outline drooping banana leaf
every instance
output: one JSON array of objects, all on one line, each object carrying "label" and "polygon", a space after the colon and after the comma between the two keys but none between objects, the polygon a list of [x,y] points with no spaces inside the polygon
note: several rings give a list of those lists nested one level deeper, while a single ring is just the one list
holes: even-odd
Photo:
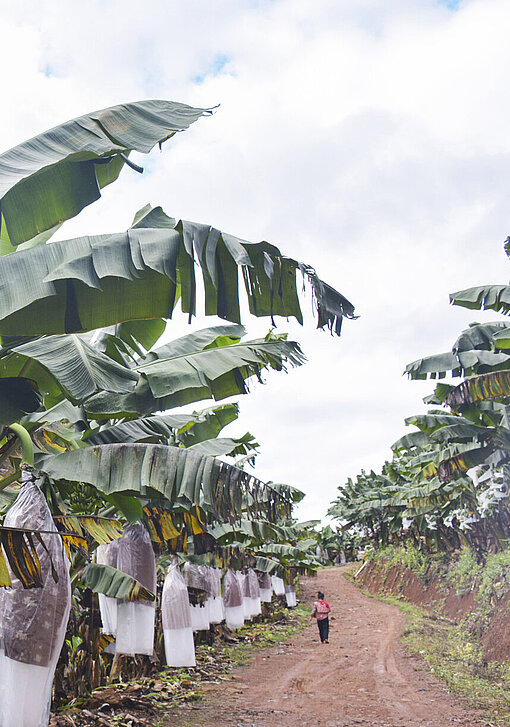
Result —
[{"label": "drooping banana leaf", "polygon": [[101,593],[109,597],[135,601],[142,599],[154,601],[156,595],[147,589],[138,581],[127,574],[111,566],[94,563],[90,563],[86,567],[81,577],[84,584],[94,592]]},{"label": "drooping banana leaf", "polygon": [[115,106],[85,115],[53,128],[0,155],[0,201],[2,216],[2,227],[6,225],[9,241],[16,245],[29,239],[76,215],[85,207],[99,198],[101,188],[116,180],[131,150],[148,153],[155,144],[164,142],[177,132],[185,129],[204,114],[210,114],[210,110],[194,108],[182,104],[159,100],[149,100]]},{"label": "drooping banana leaf", "polygon": [[53,479],[88,483],[107,494],[119,492],[135,492],[140,495],[150,497],[155,491],[160,493],[173,505],[180,505],[189,510],[190,506],[198,506],[205,511],[227,519],[242,516],[245,499],[252,489],[257,489],[257,496],[253,498],[250,507],[254,516],[264,513],[267,519],[274,520],[278,514],[289,513],[290,502],[287,497],[249,474],[219,460],[181,448],[150,444],[109,444],[83,448],[50,457],[40,464],[39,468]]},{"label": "drooping banana leaf", "polygon": [[306,495],[307,494],[293,486],[289,485],[285,483],[275,483],[270,480],[267,484],[274,490],[289,499],[295,504],[301,502]]},{"label": "drooping banana leaf", "polygon": [[74,404],[81,403],[86,398],[100,391],[107,391],[125,393],[133,389],[139,377],[138,373],[114,361],[88,344],[84,339],[77,335],[43,337],[15,347],[10,354],[0,361],[0,372],[9,374],[20,367],[35,378],[42,390],[51,386],[37,366],[30,366],[31,361],[36,361],[55,379],[63,393]]},{"label": "drooping banana leaf", "polygon": [[182,310],[192,318],[196,311],[196,288],[195,267],[201,267],[205,291],[205,313],[240,323],[240,298],[238,286],[238,269],[242,269],[251,313],[257,316],[277,316],[294,317],[302,323],[302,315],[297,292],[297,273],[311,285],[319,327],[327,327],[339,336],[343,317],[354,318],[354,308],[346,298],[319,279],[312,268],[285,256],[275,247],[266,243],[249,244],[206,225],[171,220],[165,216],[168,226],[150,227],[138,226],[122,233],[74,239],[40,246],[0,258],[0,336],[26,336],[80,332],[138,319],[170,318],[180,297]]},{"label": "drooping banana leaf", "polygon": [[[39,542],[46,549],[42,536],[61,537],[67,549],[70,544],[86,548],[86,542],[77,532],[69,532],[62,534],[55,531],[37,530],[0,526],[0,587],[12,585],[9,571],[6,564],[7,559],[12,572],[21,583],[25,589],[42,587],[43,581],[40,563],[35,546],[35,539]],[[53,573],[54,580],[58,580],[57,574]]]},{"label": "drooping banana leaf", "polygon": [[496,343],[496,339],[501,336],[509,338],[510,332],[510,324],[505,321],[498,321],[486,323],[473,323],[459,335],[452,348],[453,352],[475,350],[490,350],[494,349],[495,343],[497,348],[504,348]]},{"label": "drooping banana leaf", "polygon": [[510,397],[510,371],[504,370],[481,375],[467,379],[451,391],[446,398],[446,404],[453,408],[466,404],[471,404],[490,399],[504,399]]},{"label": "drooping banana leaf", "polygon": [[190,451],[198,452],[205,455],[216,457],[245,455],[251,452],[252,458],[260,445],[256,442],[253,436],[248,432],[243,437],[237,438],[218,438],[218,437],[200,442],[189,447]]},{"label": "drooping banana leaf", "polygon": [[395,452],[405,449],[420,448],[430,443],[429,435],[425,432],[419,431],[414,431],[402,437],[393,444],[391,448]]},{"label": "drooping banana leaf", "polygon": [[450,302],[454,305],[465,307],[471,309],[488,309],[493,310],[507,314],[510,312],[510,286],[506,285],[487,285],[485,286],[477,286],[450,294]]},{"label": "drooping banana leaf", "polygon": [[444,482],[455,478],[463,474],[473,467],[483,463],[491,456],[494,451],[494,446],[480,447],[464,452],[451,458],[442,461],[439,466],[439,479]]},{"label": "drooping banana leaf", "polygon": [[469,375],[479,372],[481,373],[499,368],[505,368],[510,366],[510,357],[507,353],[482,350],[468,350],[470,351],[448,352],[417,360],[408,364],[405,371],[411,379],[444,378],[448,372],[454,377]]},{"label": "drooping banana leaf", "polygon": [[222,406],[188,414],[168,414],[136,419],[112,426],[102,428],[87,435],[86,440],[88,444],[102,444],[126,442],[138,442],[167,444],[171,437],[188,446],[216,437],[225,426],[237,418],[239,409],[238,404],[228,404]]},{"label": "drooping banana leaf", "polygon": [[287,362],[295,367],[306,361],[298,343],[272,336],[268,339],[259,339],[195,351],[166,358],[158,358],[136,367],[140,378],[131,394],[100,393],[89,398],[85,405],[89,417],[96,419],[128,417],[132,418],[138,415],[146,415],[159,411],[163,411],[207,398],[218,400],[247,392],[246,380],[254,376],[260,377],[260,373],[265,367],[285,371]]},{"label": "drooping banana leaf", "polygon": [[63,536],[70,533],[77,534],[83,537],[86,532],[93,540],[99,544],[105,544],[121,537],[123,530],[121,523],[116,520],[99,516],[67,514],[53,517],[57,527]]}]

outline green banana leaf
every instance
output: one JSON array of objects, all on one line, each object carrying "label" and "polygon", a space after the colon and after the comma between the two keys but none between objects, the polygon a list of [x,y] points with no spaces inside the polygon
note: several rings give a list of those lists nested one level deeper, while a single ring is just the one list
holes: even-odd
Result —
[{"label": "green banana leaf", "polygon": [[228,338],[221,339],[232,344],[174,355],[166,346],[163,351],[152,352],[157,357],[136,367],[141,379],[130,394],[100,393],[89,398],[85,405],[89,417],[95,419],[133,417],[170,409],[208,398],[219,400],[235,395],[247,393],[246,380],[254,376],[260,378],[261,371],[266,368],[286,371],[286,365],[299,366],[306,360],[298,343],[273,336],[265,339],[234,343]]},{"label": "green banana leaf", "polygon": [[98,444],[138,442],[167,444],[173,438],[181,442],[187,447],[205,440],[215,438],[224,427],[237,418],[239,410],[238,404],[229,404],[214,408],[210,408],[201,412],[189,414],[169,414],[136,419],[113,426],[101,428],[99,431],[93,430],[84,437],[89,444]]},{"label": "green banana leaf", "polygon": [[87,483],[108,495],[114,493],[135,493],[149,498],[154,491],[161,493],[172,505],[179,505],[186,509],[196,506],[219,517],[234,518],[243,516],[245,498],[252,491],[257,493],[250,500],[251,515],[256,517],[262,514],[269,520],[274,520],[279,514],[287,518],[291,504],[285,496],[246,472],[212,457],[205,456],[183,448],[151,444],[109,444],[82,448],[47,458],[39,464],[39,469],[53,479]]},{"label": "green banana leaf", "polygon": [[485,286],[478,286],[470,288],[450,294],[450,302],[454,305],[478,310],[487,309],[493,310],[507,314],[510,312],[510,286],[506,285],[487,285]]},{"label": "green banana leaf", "polygon": [[419,431],[415,431],[403,436],[393,444],[391,448],[395,452],[405,449],[420,448],[430,443],[429,435],[425,432]]},{"label": "green banana leaf", "polygon": [[508,338],[510,334],[510,324],[504,321],[497,321],[486,323],[473,323],[459,335],[452,348],[453,352],[463,351],[467,351],[475,349],[480,350],[492,350],[495,343],[497,348],[504,348],[495,342],[498,337]]},{"label": "green banana leaf", "polygon": [[132,601],[136,601],[141,599],[155,601],[155,595],[147,589],[137,580],[125,573],[111,566],[90,563],[86,566],[81,577],[82,582],[94,592],[101,593],[107,596]]},{"label": "green banana leaf", "polygon": [[435,355],[412,362],[407,365],[405,371],[411,379],[442,378],[448,373],[455,377],[477,373],[510,366],[510,355],[501,352],[482,350],[470,350],[468,351],[450,352]]},{"label": "green banana leaf", "polygon": [[133,390],[140,374],[116,362],[91,346],[81,337],[77,335],[43,337],[13,348],[12,353],[0,361],[0,373],[14,373],[20,366],[38,381],[40,388],[54,390],[46,381],[47,377],[41,374],[40,368],[27,366],[27,358],[36,361],[55,379],[64,395],[74,404],[78,404],[88,397],[100,391],[123,393]]},{"label": "green banana leaf", "polygon": [[182,310],[192,318],[196,311],[196,265],[201,268],[205,292],[205,313],[240,323],[240,297],[238,285],[238,269],[242,268],[251,314],[258,316],[277,316],[294,317],[302,323],[302,315],[297,293],[297,272],[311,285],[319,327],[327,327],[339,336],[343,317],[354,318],[354,307],[345,297],[320,280],[312,268],[282,255],[277,248],[265,242],[249,244],[206,225],[171,220],[162,213],[167,226],[143,227],[150,214],[136,227],[122,233],[74,239],[40,246],[0,258],[0,336],[28,336],[86,331],[132,320],[162,318],[170,319],[180,297]]},{"label": "green banana leaf", "polygon": [[200,442],[189,447],[191,451],[214,457],[229,456],[233,457],[250,453],[254,456],[259,445],[248,431],[243,437],[237,438],[214,438]]},{"label": "green banana leaf", "polygon": [[178,131],[184,130],[204,114],[210,114],[211,110],[194,108],[182,104],[159,100],[149,100],[115,106],[85,115],[53,128],[0,155],[0,203],[2,215],[2,227],[6,227],[8,238],[13,245],[26,241],[74,216],[101,196],[100,190],[118,177],[130,151],[148,153],[154,145],[166,141]]}]

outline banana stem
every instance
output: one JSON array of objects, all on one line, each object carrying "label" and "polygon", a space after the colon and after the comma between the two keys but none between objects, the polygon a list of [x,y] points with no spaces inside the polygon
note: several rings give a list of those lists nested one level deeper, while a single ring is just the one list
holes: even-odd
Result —
[{"label": "banana stem", "polygon": [[32,467],[34,466],[34,447],[29,432],[21,425],[17,423],[13,423],[9,425],[9,429],[14,432],[20,441],[22,446],[22,461]]}]

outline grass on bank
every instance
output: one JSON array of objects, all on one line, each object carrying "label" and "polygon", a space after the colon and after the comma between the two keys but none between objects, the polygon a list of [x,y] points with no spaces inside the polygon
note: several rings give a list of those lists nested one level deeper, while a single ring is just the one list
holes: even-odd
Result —
[{"label": "grass on bank", "polygon": [[[423,659],[431,673],[446,683],[449,690],[465,699],[473,707],[486,712],[489,720],[487,724],[496,727],[510,727],[510,664],[501,664],[484,660],[481,646],[476,636],[463,628],[426,610],[394,596],[372,594],[364,589],[359,588],[368,596],[392,605],[396,605],[406,616],[406,626],[401,636],[401,642],[410,653]],[[357,567],[346,576],[356,585],[360,587],[353,577]]]}]

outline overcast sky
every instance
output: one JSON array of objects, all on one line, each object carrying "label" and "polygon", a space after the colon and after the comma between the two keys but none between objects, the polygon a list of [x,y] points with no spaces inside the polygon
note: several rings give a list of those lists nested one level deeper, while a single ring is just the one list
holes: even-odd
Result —
[{"label": "overcast sky", "polygon": [[[323,518],[338,486],[362,468],[380,470],[393,442],[405,433],[404,418],[425,409],[420,399],[432,389],[431,383],[410,382],[401,375],[408,361],[449,349],[459,331],[473,320],[492,320],[499,316],[449,307],[448,292],[483,283],[507,283],[509,266],[502,244],[510,230],[510,4],[507,0],[225,0],[147,0],[143,4],[132,0],[0,0],[3,58],[1,147],[5,149],[64,120],[116,103],[159,97],[203,107],[220,106],[213,117],[202,120],[144,160],[143,177],[127,169],[95,205],[64,226],[63,236],[123,230],[147,201],[182,219],[205,222],[250,241],[270,240],[286,254],[313,265],[320,276],[354,302],[360,320],[345,322],[341,339],[314,330],[310,301],[305,301],[305,327],[279,320],[279,329],[301,342],[309,363],[287,375],[273,374],[241,401],[242,417],[226,432],[235,435],[250,430],[262,445],[256,472],[261,479],[291,483],[308,493],[299,510],[300,519]],[[252,336],[267,332],[268,321],[244,320]],[[175,321],[175,335],[182,335],[184,325]]]}]

